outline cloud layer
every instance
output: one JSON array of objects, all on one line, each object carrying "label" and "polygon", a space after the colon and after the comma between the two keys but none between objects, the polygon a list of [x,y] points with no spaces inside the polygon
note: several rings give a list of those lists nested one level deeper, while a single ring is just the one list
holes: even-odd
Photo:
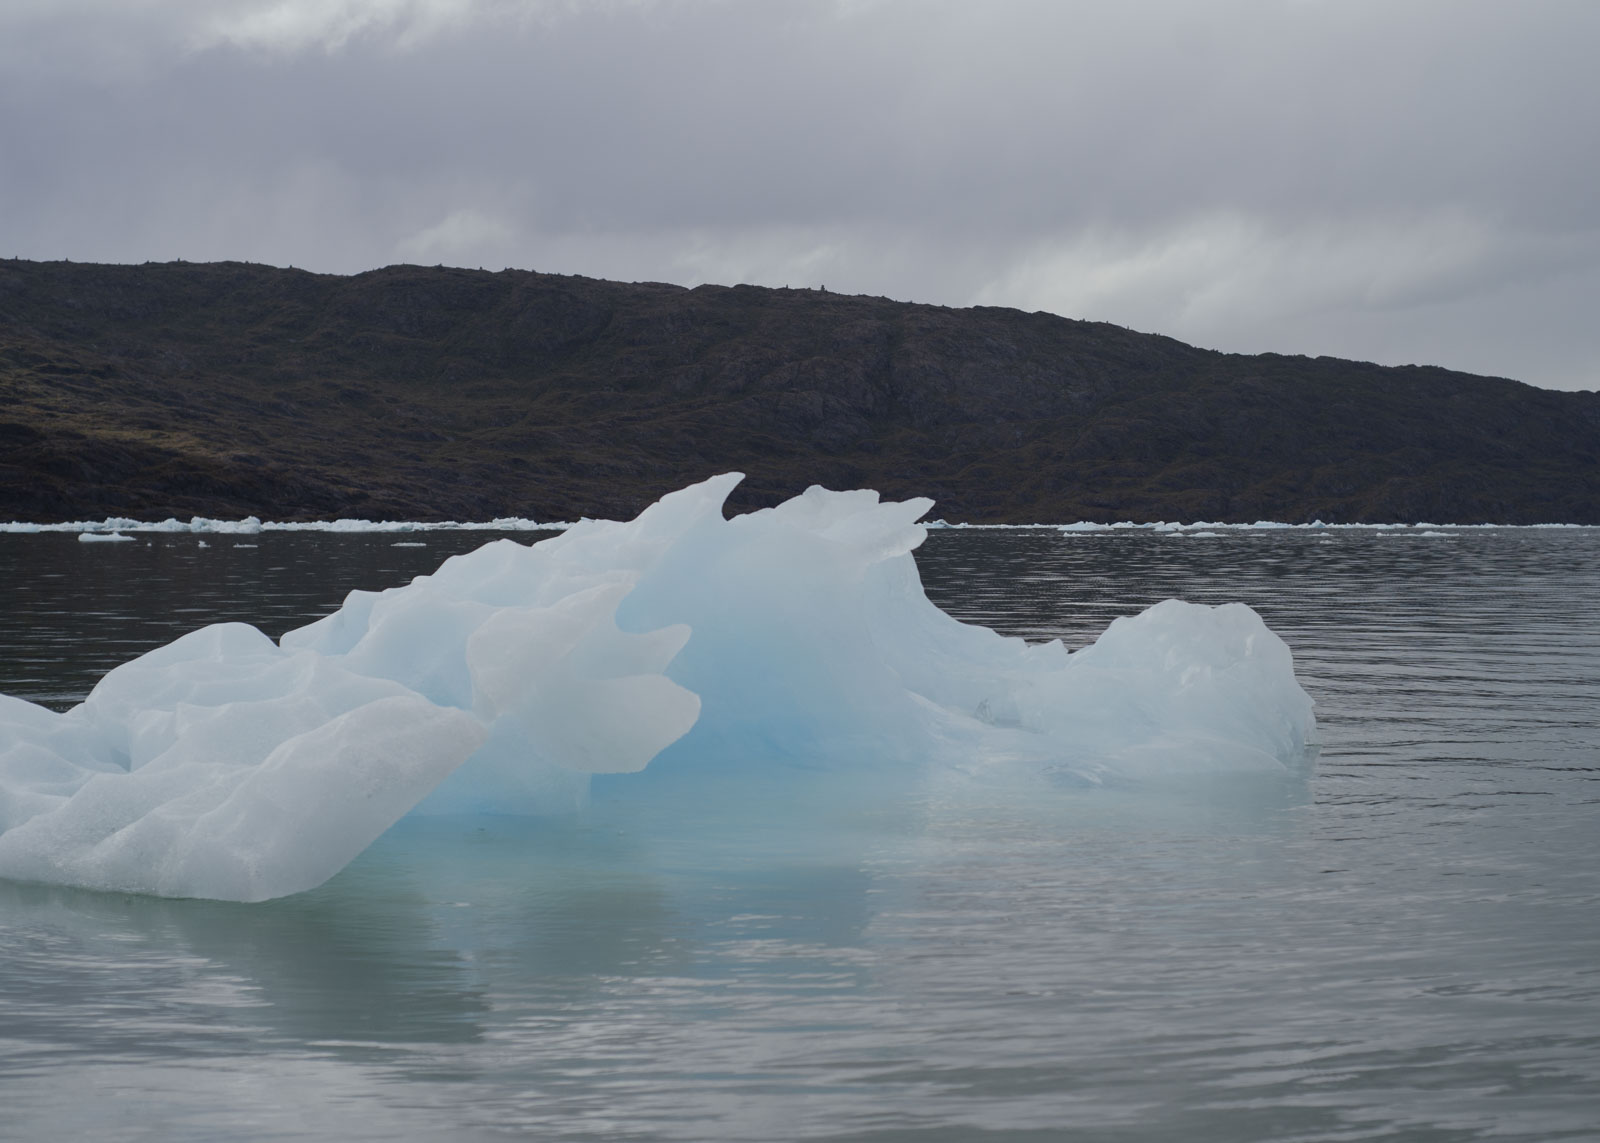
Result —
[{"label": "cloud layer", "polygon": [[349,273],[398,261],[529,268],[625,279],[806,285],[954,305],[1003,304],[1118,322],[1214,347],[1437,363],[1567,389],[1600,387],[1600,149],[1592,144],[1600,97],[1587,50],[1600,40],[1600,7],[1585,0],[1532,0],[1516,5],[1466,0],[1254,0],[1074,2],[611,0],[13,0],[0,11],[0,255],[106,261],[245,259]]}]

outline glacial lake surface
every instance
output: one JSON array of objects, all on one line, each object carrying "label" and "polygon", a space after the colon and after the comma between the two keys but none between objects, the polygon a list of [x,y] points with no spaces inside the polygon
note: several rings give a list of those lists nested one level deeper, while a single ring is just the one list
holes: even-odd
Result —
[{"label": "glacial lake surface", "polygon": [[[761,782],[683,791],[656,804],[614,803],[602,781],[587,812],[563,820],[405,820],[321,890],[260,905],[153,899],[0,882],[0,1140],[553,1140],[1111,1141],[1600,1140],[1600,529],[1230,530],[1217,535],[936,529],[917,556],[930,597],[956,616],[1029,638],[1085,645],[1112,619],[1168,597],[1251,604],[1289,644],[1318,714],[1324,746],[1312,766],[1282,778],[1205,782],[1174,789],[1073,789],[1020,799],[979,786],[857,805],[762,796]],[[109,667],[204,623],[244,619],[275,635],[334,609],[349,589],[393,586],[491,538],[481,533],[338,535],[272,532],[249,536],[140,535],[131,543],[79,543],[73,534],[0,535],[0,691],[65,709]]]}]

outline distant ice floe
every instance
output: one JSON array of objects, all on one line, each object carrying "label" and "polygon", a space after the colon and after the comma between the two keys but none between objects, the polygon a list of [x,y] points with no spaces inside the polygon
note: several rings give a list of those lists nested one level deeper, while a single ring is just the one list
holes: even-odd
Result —
[{"label": "distant ice floe", "polygon": [[[505,532],[564,531],[574,526],[574,522],[543,522],[521,517],[501,517],[486,521],[375,521],[360,519],[284,522],[265,521],[254,516],[232,521],[195,516],[186,522],[171,518],[154,523],[123,517],[109,517],[101,521],[77,521],[52,523],[0,522],[0,534],[80,533],[85,537],[124,540],[134,538],[125,534],[199,534],[252,535],[267,532],[305,532],[339,534],[396,533],[444,531],[492,531]],[[1198,530],[1232,532],[1283,530],[1386,532],[1430,529],[1473,530],[1579,529],[1594,526],[1565,523],[1547,523],[1528,525],[1414,523],[1332,524],[1320,521],[1298,524],[1261,520],[1252,523],[1198,522],[1103,523],[1084,521],[1069,523],[997,524],[951,523],[938,518],[920,525],[929,530],[1050,530],[1065,534],[1118,534],[1132,532],[1194,532]]]},{"label": "distant ice floe", "polygon": [[90,532],[86,531],[80,533],[78,537],[80,542],[132,542],[134,537],[125,535],[118,531],[113,531],[108,533]]},{"label": "distant ice floe", "polygon": [[[1112,535],[1132,533],[1149,533],[1200,536],[1212,536],[1256,532],[1343,532],[1448,536],[1485,530],[1514,531],[1563,529],[1581,529],[1594,526],[1558,523],[1523,525],[1480,524],[1326,523],[1321,521],[1299,524],[1265,521],[1244,524],[1209,521],[1190,523],[1161,522],[1149,523],[1122,522],[1111,524],[1079,522],[1062,525],[1030,525],[1026,527],[1053,530],[1065,535]],[[995,527],[976,525],[946,525],[950,527]]]},{"label": "distant ice floe", "polygon": [[[339,534],[427,532],[434,531],[504,531],[508,532],[562,530],[572,525],[565,522],[541,522],[519,517],[505,517],[479,522],[372,521],[363,519],[299,522],[264,522],[256,516],[234,521],[195,517],[186,522],[171,518],[158,522],[146,522],[129,518],[111,517],[101,521],[80,521],[56,523],[0,522],[0,534],[81,533],[86,536],[125,533],[170,534],[174,533],[250,535],[266,532],[319,532]],[[121,534],[120,539],[132,538]]]},{"label": "distant ice floe", "polygon": [[882,504],[875,492],[811,490],[774,508],[725,519],[721,508],[740,477],[730,473],[666,496],[629,523],[585,521],[532,546],[499,538],[399,588],[351,592],[339,610],[276,641],[239,622],[205,627],[108,672],[83,703],[64,714],[0,695],[0,877],[136,893],[256,901],[310,889],[331,877],[404,814],[567,813],[583,805],[591,775],[609,772],[713,794],[733,779],[771,799],[782,775],[840,789],[864,774],[914,782],[936,775],[955,783],[1127,784],[1214,772],[1279,774],[1303,760],[1316,731],[1311,702],[1296,680],[1290,651],[1250,608],[1166,602],[1112,624],[1094,644],[1071,654],[1057,641],[1034,645],[954,620],[926,599],[911,552],[925,539],[926,500]]},{"label": "distant ice floe", "polygon": [[1447,535],[1463,531],[1499,530],[1511,531],[1592,528],[1596,526],[1565,523],[1544,523],[1531,525],[1404,523],[1327,523],[1320,521],[1298,524],[1262,520],[1251,523],[1233,523],[1206,521],[1188,523],[1168,522],[1139,523],[1128,521],[1109,523],[1082,521],[1064,524],[981,524],[951,523],[938,519],[925,525],[931,529],[972,530],[1049,530],[1065,535],[1114,535],[1134,533],[1219,534],[1261,531],[1343,531],[1376,533],[1450,529]]}]

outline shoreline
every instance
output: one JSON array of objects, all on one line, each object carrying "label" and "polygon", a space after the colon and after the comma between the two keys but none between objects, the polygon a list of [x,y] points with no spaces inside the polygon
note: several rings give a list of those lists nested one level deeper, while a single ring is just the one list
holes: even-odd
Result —
[{"label": "shoreline", "polygon": [[[566,531],[582,521],[542,522],[520,517],[499,518],[488,521],[379,521],[345,518],[317,521],[264,521],[254,516],[234,521],[196,516],[187,522],[171,518],[154,522],[112,516],[100,521],[28,522],[0,522],[0,536],[57,533],[96,535],[132,532],[142,534],[251,535],[267,532],[317,532],[331,534],[375,534],[447,531],[519,532]],[[1414,522],[1408,523],[1289,523],[1263,520],[1245,524],[1211,521],[1178,522],[1090,522],[1011,524],[953,523],[937,519],[920,524],[930,530],[1032,530],[1079,534],[1143,532],[1172,533],[1200,531],[1347,531],[1396,532],[1432,530],[1600,530],[1600,525],[1557,522],[1526,524]]]}]

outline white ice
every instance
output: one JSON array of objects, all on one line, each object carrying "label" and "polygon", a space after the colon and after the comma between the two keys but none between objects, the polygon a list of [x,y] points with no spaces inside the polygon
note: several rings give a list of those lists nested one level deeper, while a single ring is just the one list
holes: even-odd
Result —
[{"label": "white ice", "polygon": [[330,532],[339,534],[448,531],[540,531],[565,529],[569,523],[541,522],[521,517],[504,517],[486,521],[376,521],[346,518],[318,521],[265,522],[254,516],[232,521],[196,516],[187,521],[170,518],[157,522],[148,522],[122,517],[109,517],[100,521],[73,521],[53,523],[21,522],[0,522],[0,534],[81,533],[84,540],[116,538],[126,540],[134,537],[119,534],[129,532],[165,534],[177,533],[250,535],[266,532]]},{"label": "white ice", "polygon": [[659,781],[804,770],[810,774],[1045,771],[1087,783],[1219,770],[1278,771],[1301,757],[1315,730],[1310,701],[1296,682],[1289,650],[1249,608],[1167,602],[1113,624],[1095,644],[1070,655],[1059,642],[1033,645],[954,620],[926,600],[912,556],[930,500],[882,504],[875,492],[813,489],[777,507],[725,520],[721,506],[740,476],[730,473],[667,496],[629,523],[586,521],[533,546],[498,539],[400,588],[352,592],[337,612],[273,641],[243,623],[205,627],[107,673],[84,703],[62,714],[0,695],[0,877],[120,891],[255,901],[319,886],[406,813],[549,813],[581,807],[591,774],[644,771]]}]

